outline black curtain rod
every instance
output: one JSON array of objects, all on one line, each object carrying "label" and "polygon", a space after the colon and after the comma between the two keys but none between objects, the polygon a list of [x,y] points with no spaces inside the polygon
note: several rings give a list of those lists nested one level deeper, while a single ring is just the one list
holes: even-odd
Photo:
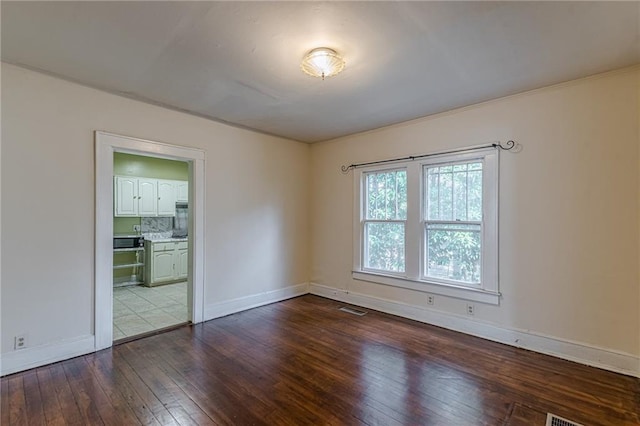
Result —
[{"label": "black curtain rod", "polygon": [[342,165],[341,169],[343,173],[347,173],[351,170],[359,167],[403,161],[419,159],[439,155],[451,154],[455,153],[466,152],[489,148],[495,148],[507,151],[513,149],[516,143],[512,140],[508,140],[504,146],[499,142],[485,145],[440,152],[435,153],[412,156],[383,160],[361,163],[356,163],[348,166]]}]

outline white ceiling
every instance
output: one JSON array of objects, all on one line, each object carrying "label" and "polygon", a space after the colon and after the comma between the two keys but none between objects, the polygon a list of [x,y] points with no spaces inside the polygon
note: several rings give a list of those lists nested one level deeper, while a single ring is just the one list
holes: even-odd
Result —
[{"label": "white ceiling", "polygon": [[[238,2],[56,2],[1,2],[2,60],[57,75],[84,84],[256,130],[306,142],[321,141],[395,123],[640,62],[640,2]],[[321,45],[337,49],[348,63],[343,73],[323,81],[303,74],[298,65],[305,52]]]}]

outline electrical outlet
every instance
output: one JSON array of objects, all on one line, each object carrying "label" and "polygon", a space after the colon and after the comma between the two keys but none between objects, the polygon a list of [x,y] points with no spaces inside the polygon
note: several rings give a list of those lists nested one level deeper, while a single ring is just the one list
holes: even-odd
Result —
[{"label": "electrical outlet", "polygon": [[434,295],[427,295],[427,304],[430,305],[434,305],[435,299]]},{"label": "electrical outlet", "polygon": [[14,350],[16,350],[23,349],[27,347],[27,338],[26,334],[24,335],[19,335],[14,337]]},{"label": "electrical outlet", "polygon": [[473,316],[474,315],[474,311],[475,309],[473,304],[467,304],[466,307],[466,311],[467,315]]},{"label": "electrical outlet", "polygon": [[141,226],[139,225],[133,225],[133,231],[138,232],[140,232],[141,228]]}]

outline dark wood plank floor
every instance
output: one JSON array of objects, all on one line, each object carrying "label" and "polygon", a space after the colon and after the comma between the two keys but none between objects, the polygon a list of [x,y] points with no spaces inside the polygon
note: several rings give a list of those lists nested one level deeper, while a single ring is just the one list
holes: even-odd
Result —
[{"label": "dark wood plank floor", "polygon": [[337,302],[309,295],[119,345],[111,349],[2,378],[0,422],[4,425],[67,425],[218,425],[510,425],[543,424],[546,411],[588,425],[640,425],[640,385],[637,379],[518,349],[377,312],[360,317],[339,311]]}]

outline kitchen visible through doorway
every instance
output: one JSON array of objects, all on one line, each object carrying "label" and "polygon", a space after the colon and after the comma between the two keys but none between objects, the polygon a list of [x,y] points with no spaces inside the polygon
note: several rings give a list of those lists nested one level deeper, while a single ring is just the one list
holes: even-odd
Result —
[{"label": "kitchen visible through doorway", "polygon": [[115,152],[113,158],[114,206],[113,215],[113,342],[189,322],[189,252],[188,218],[189,214],[189,162],[121,152]]}]

